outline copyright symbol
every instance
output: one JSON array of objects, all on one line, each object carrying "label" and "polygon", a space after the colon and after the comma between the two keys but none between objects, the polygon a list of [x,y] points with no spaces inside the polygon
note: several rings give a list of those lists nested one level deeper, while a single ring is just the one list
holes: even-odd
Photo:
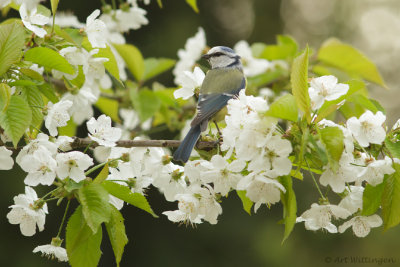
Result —
[{"label": "copyright symbol", "polygon": [[331,263],[332,259],[331,257],[325,257],[325,262],[327,263]]}]

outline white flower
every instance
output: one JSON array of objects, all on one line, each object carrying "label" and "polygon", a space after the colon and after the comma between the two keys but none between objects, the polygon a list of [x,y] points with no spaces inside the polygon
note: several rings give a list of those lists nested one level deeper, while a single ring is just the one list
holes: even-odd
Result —
[{"label": "white flower", "polygon": [[185,45],[185,49],[178,50],[178,55],[179,59],[174,68],[173,71],[175,77],[174,81],[177,85],[181,79],[181,76],[184,75],[184,71],[191,71],[196,61],[200,59],[204,49],[206,48],[206,44],[205,33],[203,29],[199,27],[198,31],[194,37],[188,39]]},{"label": "white flower", "polygon": [[58,261],[62,261],[67,262],[68,260],[67,252],[65,248],[61,247],[62,240],[57,237],[52,240],[51,244],[44,245],[36,247],[33,251],[33,253],[41,252],[43,256],[45,256],[52,259],[57,259]]},{"label": "white flower", "polygon": [[347,123],[347,127],[351,132],[353,136],[356,140],[361,146],[365,147],[369,146],[369,143],[376,144],[381,144],[384,140],[386,136],[386,132],[382,126],[386,119],[386,117],[380,110],[374,115],[371,111],[367,110],[366,112],[361,115],[359,119],[355,117],[348,119]]},{"label": "white flower", "polygon": [[11,156],[12,155],[12,151],[3,146],[1,146],[0,149],[0,170],[9,170],[13,168],[14,162]]},{"label": "white flower", "polygon": [[21,19],[26,28],[27,28],[33,32],[38,36],[42,38],[47,34],[46,30],[40,27],[36,26],[37,25],[43,26],[49,22],[49,18],[41,14],[39,14],[38,15],[36,6],[31,9],[28,8],[26,3],[25,2],[20,6],[19,11]]},{"label": "white flower", "polygon": [[352,214],[346,209],[335,205],[326,204],[328,205],[320,205],[316,203],[313,203],[310,209],[304,212],[301,216],[296,219],[296,222],[305,222],[305,229],[315,231],[322,228],[326,229],[329,233],[337,233],[337,227],[331,223],[332,217],[344,219]]},{"label": "white flower", "polygon": [[84,171],[88,168],[93,165],[93,159],[87,155],[79,151],[72,151],[70,152],[57,154],[56,159],[58,165],[56,171],[59,178],[63,179],[68,177],[76,182],[80,182],[86,178]]},{"label": "white flower", "polygon": [[82,87],[76,94],[72,94],[69,92],[63,95],[62,100],[69,100],[73,102],[72,107],[68,110],[73,117],[74,122],[79,125],[83,123],[86,119],[90,119],[93,115],[93,111],[92,104],[97,101],[97,97],[93,93],[89,85],[85,83]]},{"label": "white flower", "polygon": [[51,185],[54,181],[56,177],[55,168],[56,170],[57,163],[54,159],[49,151],[45,148],[40,148],[33,153],[34,154],[29,154],[23,157],[19,164],[24,171],[28,173],[24,181],[25,185],[35,186],[39,184],[47,185]]},{"label": "white flower", "polygon": [[20,228],[21,232],[24,236],[33,236],[36,232],[36,224],[38,227],[39,231],[44,231],[45,217],[48,212],[46,203],[40,208],[36,206],[35,201],[39,200],[36,193],[32,188],[27,186],[25,189],[25,194],[20,194],[14,197],[14,205],[9,207],[13,209],[7,214],[7,218],[11,224],[20,224]]},{"label": "white flower", "polygon": [[324,101],[330,101],[338,99],[341,96],[346,94],[349,89],[349,85],[340,83],[337,83],[338,81],[336,77],[331,75],[326,75],[328,76],[323,76],[316,78],[311,79],[310,86],[308,90],[311,102],[311,106],[313,110],[319,109],[323,105]]},{"label": "white flower", "polygon": [[344,223],[340,226],[339,227],[339,232],[342,233],[348,229],[351,225],[355,235],[358,237],[364,237],[368,235],[370,231],[371,228],[381,226],[383,222],[379,215],[373,214],[375,215],[369,216],[357,216]]},{"label": "white flower", "polygon": [[139,124],[140,123],[140,119],[138,114],[135,110],[131,109],[127,109],[121,108],[120,107],[119,114],[123,121],[123,127],[128,130],[132,130],[136,128]]},{"label": "white flower", "polygon": [[222,209],[221,205],[217,202],[215,195],[215,192],[210,185],[205,184],[204,187],[200,187],[200,185],[196,184],[198,185],[192,185],[189,190],[201,198],[200,199],[199,214],[201,214],[202,219],[209,222],[211,224],[216,224],[217,222],[217,218],[221,213],[222,215]]},{"label": "white flower", "polygon": [[373,158],[366,158],[365,162],[366,160],[367,167],[362,170],[358,175],[358,179],[367,181],[370,185],[375,186],[383,182],[384,175],[387,174],[391,174],[395,172],[395,171],[392,166],[392,160],[387,156],[385,156],[385,158],[381,160],[376,160]]},{"label": "white flower", "polygon": [[290,141],[283,139],[279,136],[273,136],[266,139],[265,147],[263,147],[260,155],[256,155],[256,158],[252,160],[249,164],[248,169],[252,171],[257,172],[266,171],[266,175],[271,178],[275,178],[279,176],[286,175],[290,173],[292,166],[292,164],[288,157],[292,151],[292,147]]},{"label": "white flower", "polygon": [[53,157],[57,152],[57,145],[54,143],[49,141],[49,136],[45,134],[41,133],[39,133],[36,137],[36,139],[32,140],[25,146],[23,148],[19,153],[16,158],[16,162],[20,165],[24,157],[28,155],[32,155],[34,152],[40,149],[46,149]]},{"label": "white flower", "polygon": [[[55,21],[58,26],[62,28],[72,27],[77,28],[84,28],[85,26],[85,24],[81,23],[75,15],[61,11],[57,11],[55,17]],[[51,19],[49,23],[52,24],[52,20]]]},{"label": "white flower", "polygon": [[89,41],[91,44],[93,48],[106,48],[106,35],[107,31],[105,23],[99,19],[95,19],[100,15],[100,10],[96,9],[87,17],[85,30],[87,34]]},{"label": "white flower", "polygon": [[281,192],[286,192],[285,188],[275,179],[271,179],[267,177],[262,174],[256,174],[252,173],[248,175],[240,180],[237,186],[237,190],[246,190],[246,195],[251,201],[255,202],[254,212],[257,212],[258,208],[264,203],[268,205],[273,204],[279,201]]},{"label": "white flower", "polygon": [[363,203],[363,197],[364,187],[360,186],[350,186],[350,188],[346,187],[347,195],[347,196],[343,198],[340,202],[338,206],[346,209],[352,213],[352,214],[362,209]]},{"label": "white flower", "polygon": [[56,146],[57,144],[58,149],[64,152],[71,150],[72,150],[71,143],[74,142],[74,139],[68,136],[58,136],[56,141],[55,142]]},{"label": "white flower", "polygon": [[89,132],[90,132],[89,136],[92,140],[97,142],[100,145],[111,147],[115,146],[116,144],[115,142],[119,140],[121,135],[121,129],[117,128],[111,126],[111,118],[103,114],[103,115],[99,116],[97,120],[92,117],[87,123],[87,127]]},{"label": "white flower", "polygon": [[247,77],[251,77],[260,74],[264,72],[272,67],[272,65],[268,60],[264,59],[258,59],[253,57],[251,49],[249,45],[246,41],[242,40],[235,44],[234,49],[237,54],[241,57],[241,60],[243,64],[243,69],[244,73]]},{"label": "white flower", "polygon": [[99,18],[104,21],[107,26],[109,33],[118,32],[123,33],[128,31],[132,29],[135,30],[140,28],[144,25],[148,25],[148,19],[144,16],[148,13],[143,9],[136,6],[132,7],[128,10],[117,9],[109,14],[101,14],[103,15]]},{"label": "white flower", "polygon": [[69,100],[61,100],[55,104],[51,102],[48,103],[48,112],[46,117],[45,118],[45,125],[47,129],[48,129],[51,136],[55,136],[59,134],[57,128],[60,127],[66,126],[68,121],[69,121],[70,117],[67,111],[72,106],[73,102]]},{"label": "white flower", "polygon": [[179,82],[178,82],[182,87],[174,91],[174,96],[176,99],[180,98],[187,99],[194,95],[195,91],[196,88],[200,88],[202,84],[205,77],[204,73],[199,67],[195,67],[193,73],[189,71],[184,71],[184,75],[181,75],[180,78]]},{"label": "white flower", "polygon": [[166,211],[162,213],[168,217],[168,219],[173,222],[182,222],[186,224],[201,223],[201,218],[204,216],[199,215],[200,203],[199,199],[194,196],[194,195],[190,193],[176,195],[176,200],[178,200],[178,210],[172,211]]},{"label": "white flower", "polygon": [[228,163],[226,159],[219,155],[215,155],[210,159],[211,166],[209,166],[209,170],[203,172],[201,180],[205,183],[213,183],[215,192],[220,193],[224,196],[228,194],[231,188],[235,189],[238,182],[242,176],[240,173],[247,164],[243,161],[236,160]]},{"label": "white flower", "polygon": [[110,60],[108,58],[94,57],[93,55],[97,54],[99,51],[99,49],[94,49],[89,52],[90,53],[85,53],[86,55],[85,60],[86,60],[84,65],[83,66],[83,71],[85,75],[85,82],[91,83],[96,79],[100,79],[105,75],[105,71],[104,62],[106,62]]},{"label": "white flower", "polygon": [[176,195],[185,192],[186,186],[185,178],[183,174],[183,167],[170,163],[164,166],[160,165],[151,164],[151,160],[146,160],[145,163],[146,164],[145,171],[146,174],[154,178],[153,185],[162,191],[167,201],[174,201]]}]

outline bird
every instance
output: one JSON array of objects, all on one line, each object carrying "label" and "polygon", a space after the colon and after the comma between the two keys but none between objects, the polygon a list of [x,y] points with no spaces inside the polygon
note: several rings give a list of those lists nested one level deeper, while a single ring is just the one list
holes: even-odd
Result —
[{"label": "bird", "polygon": [[173,155],[173,159],[177,161],[187,162],[194,147],[202,132],[206,130],[210,119],[219,111],[226,106],[229,100],[238,96],[240,91],[246,87],[246,79],[243,72],[243,67],[239,56],[231,48],[224,46],[215,46],[201,57],[205,59],[209,62],[211,69],[207,72],[200,89],[197,105],[197,114],[191,122],[191,128]]}]

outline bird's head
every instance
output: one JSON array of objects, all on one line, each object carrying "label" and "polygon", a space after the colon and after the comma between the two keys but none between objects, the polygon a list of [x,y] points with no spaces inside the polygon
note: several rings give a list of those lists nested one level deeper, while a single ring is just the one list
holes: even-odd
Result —
[{"label": "bird's head", "polygon": [[242,65],[240,61],[240,56],[235,53],[231,48],[223,46],[216,46],[212,48],[207,53],[202,56],[204,59],[208,60],[210,64],[212,69],[219,68],[224,68],[228,67],[237,68],[242,68]]}]

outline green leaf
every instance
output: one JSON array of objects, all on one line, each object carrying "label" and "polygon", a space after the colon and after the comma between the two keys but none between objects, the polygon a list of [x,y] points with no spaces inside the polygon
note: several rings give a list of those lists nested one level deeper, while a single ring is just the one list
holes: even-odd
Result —
[{"label": "green leaf", "polygon": [[39,81],[44,81],[44,79],[42,75],[35,71],[31,69],[27,68],[20,68],[19,71],[23,74],[27,76],[32,79]]},{"label": "green leaf", "polygon": [[60,136],[76,136],[77,129],[77,125],[76,124],[73,120],[74,119],[69,119],[71,120],[67,121],[67,125],[63,127],[59,127],[58,130],[59,137]]},{"label": "green leaf", "polygon": [[54,17],[55,15],[58,7],[59,1],[60,0],[51,0],[51,8],[53,15]]},{"label": "green leaf", "polygon": [[275,117],[292,121],[297,122],[298,118],[298,111],[296,101],[294,96],[290,94],[286,94],[273,102],[270,106],[269,110],[266,113],[266,115]]},{"label": "green leaf", "polygon": [[398,158],[400,159],[400,142],[397,142],[395,143],[389,140],[391,139],[387,138],[385,140],[385,145],[386,147],[390,152],[393,157]]},{"label": "green leaf", "polygon": [[162,0],[157,0],[157,2],[160,8],[162,8],[163,7],[162,2]]},{"label": "green leaf", "polygon": [[116,100],[111,99],[104,97],[100,97],[96,103],[95,106],[100,109],[100,111],[108,116],[115,122],[121,123],[121,121],[118,114],[119,110],[119,102]]},{"label": "green leaf", "polygon": [[41,93],[49,100],[54,103],[56,103],[59,101],[59,97],[57,96],[55,92],[55,88],[51,85],[53,84],[44,83],[42,84],[37,86]]},{"label": "green leaf", "polygon": [[50,17],[51,15],[51,13],[50,9],[49,9],[43,5],[39,4],[37,7],[37,13],[42,15],[46,17]]},{"label": "green leaf", "polygon": [[102,237],[102,231],[101,229],[94,234],[86,223],[83,216],[82,211],[82,206],[78,206],[78,207],[70,218],[67,225],[66,230],[66,248],[69,261],[72,267],[95,267],[97,266],[101,256],[101,252],[100,248]]},{"label": "green leaf", "polygon": [[254,87],[258,88],[265,85],[270,83],[278,79],[283,76],[287,76],[287,71],[280,68],[276,68],[273,70],[269,70],[265,73],[250,77],[247,78],[248,87]]},{"label": "green leaf", "polygon": [[107,192],[100,184],[90,183],[90,184],[79,189],[79,200],[82,206],[82,211],[85,219],[88,225],[95,234],[98,229],[102,222],[108,222],[110,218],[111,211],[109,203],[109,196]]},{"label": "green leaf", "polygon": [[330,168],[335,172],[338,170],[339,166],[339,161],[343,152],[344,147],[343,140],[344,137],[341,129],[337,127],[326,127],[319,130],[320,135],[322,144],[324,144],[328,157],[329,165],[330,163]]},{"label": "green leaf", "polygon": [[379,72],[374,64],[362,53],[350,45],[343,43],[336,39],[333,38],[326,41],[321,47],[318,53],[318,60],[342,70],[343,70],[351,75],[355,75],[380,85],[386,88],[386,86]]},{"label": "green leaf", "polygon": [[144,196],[138,193],[132,193],[129,187],[122,185],[109,181],[104,181],[102,184],[107,191],[112,195],[128,203],[149,213],[154,217],[157,218],[159,217],[154,213],[147,200]]},{"label": "green leaf", "polygon": [[30,126],[32,118],[32,113],[28,103],[22,98],[18,96],[13,95],[10,99],[9,105],[6,111],[0,113],[0,125],[4,130],[6,134],[10,137],[15,148],[17,146],[18,142],[25,132],[28,127]]},{"label": "green leaf", "polygon": [[251,214],[251,209],[254,203],[246,196],[246,191],[243,190],[243,191],[236,190],[237,195],[238,195],[242,202],[243,208],[250,216]]},{"label": "green leaf", "polygon": [[25,54],[25,60],[44,66],[45,68],[57,70],[69,74],[73,74],[75,71],[71,64],[63,57],[58,53],[50,48],[44,47],[36,47],[28,50]]},{"label": "green leaf", "polygon": [[112,205],[110,221],[107,223],[105,223],[108,234],[114,253],[116,261],[117,266],[119,266],[121,260],[125,245],[128,243],[128,239],[125,232],[124,219],[121,213],[113,206]]},{"label": "green leaf", "polygon": [[0,26],[0,76],[4,74],[8,70],[12,64],[19,62],[21,55],[22,50],[24,46],[24,39],[25,32],[21,25],[14,23],[3,25]]},{"label": "green leaf", "polygon": [[349,96],[348,102],[357,104],[364,108],[365,109],[372,111],[374,113],[376,113],[378,111],[379,111],[377,107],[369,99],[363,95],[359,94],[355,94],[350,97]]},{"label": "green leaf", "polygon": [[285,225],[284,237],[283,238],[282,243],[286,240],[292,231],[296,222],[297,214],[296,216],[297,210],[297,203],[294,190],[293,191],[292,184],[292,178],[289,176],[283,176],[279,178],[279,182],[285,187],[286,191],[285,193],[281,192],[281,201],[283,205],[283,221]]},{"label": "green leaf", "polygon": [[124,60],[129,70],[133,75],[137,81],[142,81],[145,71],[145,66],[142,54],[138,48],[130,44],[113,44],[113,45],[117,51]]},{"label": "green leaf", "polygon": [[296,55],[298,49],[298,45],[296,41],[291,37],[286,35],[278,35],[277,40],[277,45],[267,45],[261,54],[260,57],[269,60],[285,59],[292,58]]},{"label": "green leaf", "polygon": [[11,94],[11,90],[10,86],[4,83],[0,83],[0,112],[4,112],[8,107],[10,102]]},{"label": "green leaf", "polygon": [[383,183],[373,186],[369,184],[366,184],[363,194],[363,205],[361,215],[365,216],[369,216],[373,214],[377,211],[381,204],[381,201],[385,183],[384,181]]},{"label": "green leaf", "polygon": [[39,90],[39,89],[34,86],[28,86],[26,87],[20,87],[21,96],[22,96],[29,105],[31,109],[32,113],[32,119],[31,124],[35,126],[35,127],[39,127],[43,120],[43,116],[42,109],[44,105],[44,102],[41,94]]},{"label": "green leaf", "polygon": [[384,229],[386,230],[399,224],[400,222],[400,164],[394,163],[393,165],[395,172],[389,176],[387,178],[385,182],[384,187],[382,198],[382,213]]},{"label": "green leaf", "polygon": [[93,181],[93,183],[100,184],[107,179],[107,178],[109,174],[109,169],[108,164],[105,164],[103,168]]},{"label": "green leaf", "polygon": [[143,81],[149,80],[150,79],[168,70],[174,66],[176,61],[171,59],[163,58],[148,58],[144,60],[144,74]]},{"label": "green leaf", "polygon": [[83,38],[84,38],[83,33],[80,32],[80,29],[68,28],[61,29],[58,25],[55,25],[54,28],[56,34],[72,44],[79,46],[82,44]]},{"label": "green leaf", "polygon": [[193,10],[197,13],[199,13],[199,11],[197,5],[197,0],[186,0],[186,3],[190,5]]},{"label": "green leaf", "polygon": [[154,92],[148,89],[143,89],[139,91],[138,92],[136,88],[131,88],[130,91],[130,96],[132,104],[134,108],[138,113],[141,122],[143,122],[152,117],[159,109],[161,105],[161,101],[160,100]]},{"label": "green leaf", "polygon": [[291,79],[292,92],[296,100],[298,107],[305,115],[308,122],[312,121],[311,120],[310,107],[310,100],[308,92],[308,50],[309,52],[308,45],[305,50],[302,54],[295,58],[292,66],[291,75]]}]

